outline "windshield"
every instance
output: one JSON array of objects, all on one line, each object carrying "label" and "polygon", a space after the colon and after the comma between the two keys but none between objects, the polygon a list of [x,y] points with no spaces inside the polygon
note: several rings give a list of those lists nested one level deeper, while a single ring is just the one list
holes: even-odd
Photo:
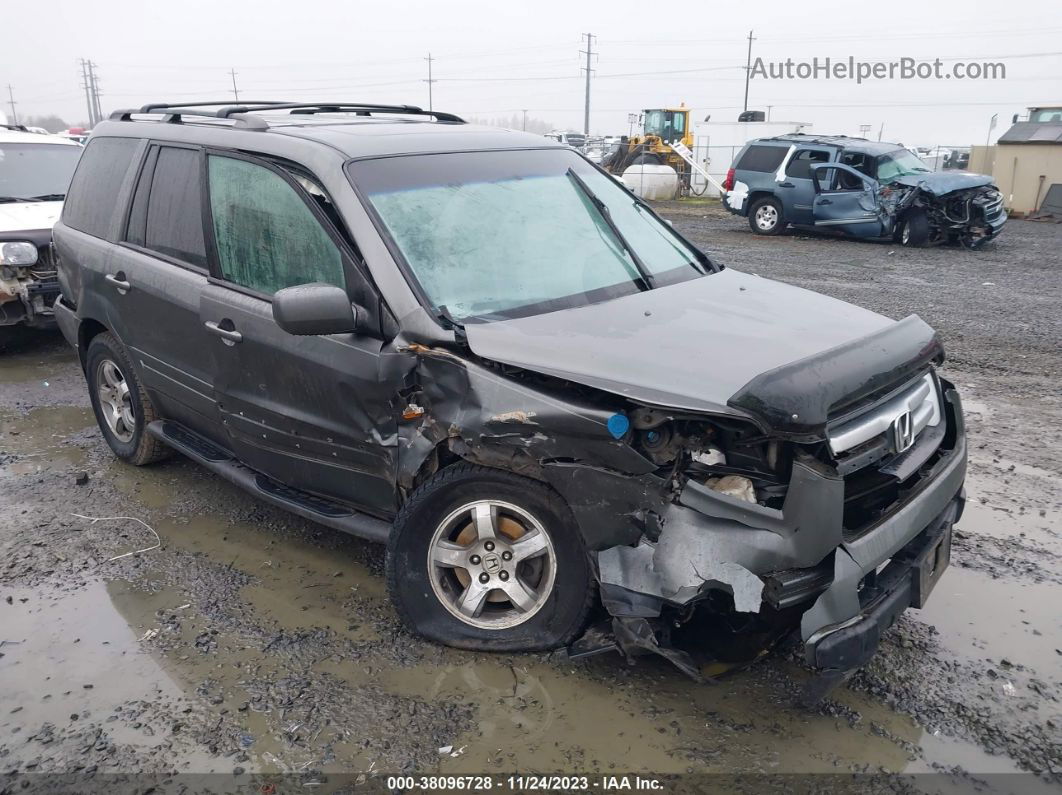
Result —
[{"label": "windshield", "polygon": [[885,184],[893,181],[898,177],[921,173],[928,173],[932,171],[924,162],[907,149],[900,149],[878,157],[877,162],[877,179],[879,183]]},{"label": "windshield", "polygon": [[79,146],[59,144],[13,143],[0,142],[0,201],[29,200],[58,200],[64,197],[82,150]]},{"label": "windshield", "polygon": [[354,184],[367,197],[384,230],[433,310],[454,318],[487,320],[528,315],[587,304],[702,275],[702,257],[634,198],[628,190],[567,149],[421,155],[354,162],[348,168]]}]

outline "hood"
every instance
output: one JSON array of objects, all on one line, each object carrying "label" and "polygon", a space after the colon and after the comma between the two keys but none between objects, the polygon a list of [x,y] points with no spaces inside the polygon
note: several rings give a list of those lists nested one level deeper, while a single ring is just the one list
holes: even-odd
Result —
[{"label": "hood", "polygon": [[468,324],[465,329],[469,346],[478,356],[597,388],[641,402],[694,411],[732,412],[726,402],[757,376],[896,326],[894,320],[824,295],[729,269],[697,279],[588,306],[529,317],[481,324]]},{"label": "hood", "polygon": [[910,187],[918,187],[931,194],[940,196],[954,191],[992,185],[993,181],[992,176],[958,171],[947,171],[903,176],[896,179],[890,184],[899,184]]},{"label": "hood", "polygon": [[49,229],[57,222],[63,206],[63,201],[35,201],[33,202],[16,202],[0,204],[0,233],[17,232],[25,230],[34,230]]}]

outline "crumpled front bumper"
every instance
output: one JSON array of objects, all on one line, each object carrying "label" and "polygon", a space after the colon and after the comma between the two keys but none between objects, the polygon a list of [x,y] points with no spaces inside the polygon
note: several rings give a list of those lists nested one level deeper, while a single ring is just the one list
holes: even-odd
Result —
[{"label": "crumpled front bumper", "polygon": [[[735,611],[754,613],[804,590],[800,629],[810,663],[819,668],[858,667],[873,653],[878,637],[906,607],[912,606],[913,580],[922,570],[912,562],[920,548],[932,538],[939,549],[942,535],[961,515],[967,454],[961,403],[957,391],[949,386],[944,390],[945,413],[953,434],[931,469],[898,508],[856,537],[847,539],[842,529],[844,482],[834,471],[810,461],[795,462],[787,498],[781,511],[749,504],[691,483],[660,519],[659,540],[601,550],[597,558],[603,604],[619,619],[658,617],[665,607],[687,605],[714,588],[732,593]],[[883,564],[895,560],[889,583],[895,575],[895,584],[870,604],[866,587]],[[849,651],[852,643],[860,652]]]}]

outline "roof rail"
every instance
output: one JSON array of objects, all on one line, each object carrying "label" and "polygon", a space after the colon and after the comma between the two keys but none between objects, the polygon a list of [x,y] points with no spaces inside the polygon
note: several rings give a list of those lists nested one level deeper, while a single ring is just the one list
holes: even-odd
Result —
[{"label": "roof rail", "polygon": [[[245,128],[263,130],[269,126],[264,118],[253,115],[260,112],[273,112],[287,110],[290,115],[311,115],[319,113],[351,113],[362,116],[369,116],[375,113],[391,113],[403,115],[427,116],[446,123],[465,123],[464,119],[451,113],[424,109],[410,105],[387,105],[372,103],[327,102],[315,103],[301,103],[277,101],[249,101],[232,104],[230,100],[220,101],[200,101],[176,103],[148,103],[137,109],[127,109],[114,111],[109,118],[116,121],[131,121],[134,114],[162,114],[162,122],[181,123],[184,116],[235,120],[237,126]],[[217,108],[209,111],[203,108]]]},{"label": "roof rail", "polygon": [[30,132],[27,126],[19,123],[6,123],[4,124],[0,124],[0,128],[8,129],[14,131],[26,132]]}]

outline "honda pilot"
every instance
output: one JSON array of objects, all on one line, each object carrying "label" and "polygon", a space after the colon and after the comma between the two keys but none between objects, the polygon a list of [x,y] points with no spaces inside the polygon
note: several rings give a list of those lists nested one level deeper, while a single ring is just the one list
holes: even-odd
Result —
[{"label": "honda pilot", "polygon": [[[176,450],[260,499],[332,528],[387,545],[386,579],[397,612],[412,630],[443,644],[481,650],[617,649],[628,655],[660,653],[696,674],[684,651],[671,645],[672,630],[711,617],[703,640],[760,646],[795,635],[825,688],[871,657],[881,634],[908,607],[921,607],[948,564],[952,527],[962,513],[966,449],[959,393],[938,371],[944,355],[939,336],[916,315],[896,321],[832,298],[724,267],[694,246],[620,183],[570,148],[534,135],[469,125],[455,115],[413,107],[331,103],[201,104],[120,110],[94,129],[55,232],[62,292],[55,311],[65,336],[78,352],[102,436],[119,459],[141,467]],[[603,617],[608,633],[584,633],[592,613]]]}]

